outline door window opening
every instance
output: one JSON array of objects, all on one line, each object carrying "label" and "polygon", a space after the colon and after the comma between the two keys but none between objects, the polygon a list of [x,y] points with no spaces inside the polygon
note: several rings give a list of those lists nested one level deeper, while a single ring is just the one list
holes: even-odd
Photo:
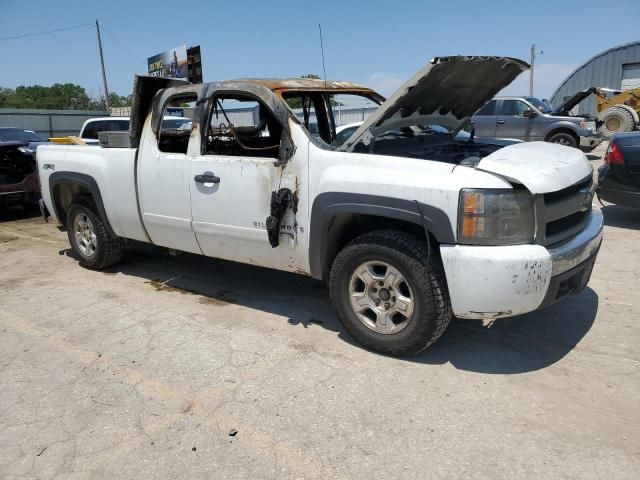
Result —
[{"label": "door window opening", "polygon": [[283,129],[280,123],[269,109],[261,102],[249,96],[224,94],[213,98],[210,110],[210,115],[204,149],[205,155],[219,155],[276,158],[279,152]]}]

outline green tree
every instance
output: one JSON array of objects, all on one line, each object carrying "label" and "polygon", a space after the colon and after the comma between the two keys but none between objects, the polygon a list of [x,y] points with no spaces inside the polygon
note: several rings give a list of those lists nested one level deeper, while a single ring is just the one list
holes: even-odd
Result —
[{"label": "green tree", "polygon": [[132,95],[126,96],[121,96],[113,92],[109,93],[109,107],[126,107],[131,106],[132,99]]},{"label": "green tree", "polygon": [[[0,88],[0,108],[47,109],[104,110],[104,99],[92,100],[81,86],[69,83],[63,84],[56,83],[49,87],[37,85],[29,86],[20,86],[15,89]],[[109,94],[110,106],[118,107],[131,105],[131,96],[121,96],[113,92]]]}]

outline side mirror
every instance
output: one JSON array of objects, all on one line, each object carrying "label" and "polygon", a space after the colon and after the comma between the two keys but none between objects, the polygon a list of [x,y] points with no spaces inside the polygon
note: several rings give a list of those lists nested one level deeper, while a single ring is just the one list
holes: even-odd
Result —
[{"label": "side mirror", "polygon": [[522,115],[526,118],[533,118],[537,116],[538,114],[532,109],[528,109],[524,111],[523,111]]}]

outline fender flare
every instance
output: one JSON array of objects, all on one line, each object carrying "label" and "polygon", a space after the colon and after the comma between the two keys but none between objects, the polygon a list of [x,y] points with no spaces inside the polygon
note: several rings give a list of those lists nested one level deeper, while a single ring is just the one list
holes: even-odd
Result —
[{"label": "fender flare", "polygon": [[409,222],[423,227],[426,235],[432,234],[438,243],[455,243],[455,234],[449,216],[443,210],[415,201],[365,194],[334,192],[326,192],[317,196],[313,202],[310,220],[309,249],[309,260],[311,277],[322,280],[325,272],[328,232],[332,219],[339,214],[361,214],[377,216]]},{"label": "fender flare", "polygon": [[88,175],[76,172],[62,171],[53,172],[49,177],[49,187],[51,202],[56,218],[58,218],[61,224],[65,225],[67,219],[62,217],[58,211],[54,193],[55,187],[61,184],[74,184],[79,185],[88,190],[92,197],[98,211],[97,212],[110,235],[117,236],[113,230],[109,222],[98,185],[94,178]]},{"label": "fender flare", "polygon": [[547,141],[554,135],[558,133],[569,133],[575,137],[579,141],[580,136],[578,134],[576,130],[577,126],[571,122],[565,121],[560,121],[552,124],[551,128],[549,130],[545,135],[544,139]]}]

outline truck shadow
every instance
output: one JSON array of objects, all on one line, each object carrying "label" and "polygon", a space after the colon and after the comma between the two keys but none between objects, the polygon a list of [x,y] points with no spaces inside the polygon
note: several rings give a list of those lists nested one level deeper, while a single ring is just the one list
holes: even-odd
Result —
[{"label": "truck shadow", "polygon": [[[328,291],[322,283],[304,276],[184,253],[175,257],[167,254],[165,249],[134,242],[127,250],[127,255],[122,263],[103,273],[107,275],[119,273],[144,279],[149,288],[194,296],[194,301],[212,307],[236,304],[284,317],[293,328],[323,328],[337,333],[340,339],[359,348],[339,322],[328,297]],[[436,365],[449,362],[457,368],[477,372],[499,374],[520,373],[537,370],[553,364],[569,353],[590,329],[597,313],[598,297],[594,291],[588,288],[579,295],[567,299],[542,311],[514,318],[497,320],[485,325],[482,321],[454,319],[441,339],[421,355],[397,362],[413,362]],[[63,250],[59,254],[75,257],[70,250]]]},{"label": "truck shadow", "polygon": [[454,319],[441,339],[425,352],[410,360],[430,364],[441,364],[449,362],[458,369],[482,373],[497,374],[510,374],[523,373],[542,369],[559,361],[575,347],[591,328],[595,319],[598,308],[598,297],[595,291],[588,287],[578,295],[569,297],[545,309],[521,316],[490,321]]},{"label": "truck shadow", "polygon": [[640,230],[640,210],[612,204],[608,204],[601,208],[604,218],[605,225],[614,227],[630,229]]}]

